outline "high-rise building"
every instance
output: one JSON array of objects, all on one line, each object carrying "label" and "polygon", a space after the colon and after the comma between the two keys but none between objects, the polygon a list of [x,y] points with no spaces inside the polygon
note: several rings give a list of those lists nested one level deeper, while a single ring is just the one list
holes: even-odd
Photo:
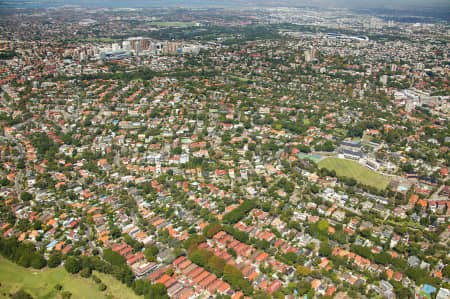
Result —
[{"label": "high-rise building", "polygon": [[315,55],[315,51],[314,47],[310,47],[309,49],[305,50],[305,54],[304,52],[305,58],[305,62],[312,62],[314,59]]},{"label": "high-rise building", "polygon": [[131,49],[131,45],[130,41],[126,40],[124,42],[123,40],[122,46],[123,50],[128,51],[132,50]]}]

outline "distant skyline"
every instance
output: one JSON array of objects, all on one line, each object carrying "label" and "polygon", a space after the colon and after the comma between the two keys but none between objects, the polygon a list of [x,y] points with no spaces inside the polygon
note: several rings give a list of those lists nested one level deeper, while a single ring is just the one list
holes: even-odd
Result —
[{"label": "distant skyline", "polygon": [[[278,6],[287,5],[291,6],[304,5],[332,7],[353,8],[402,8],[406,9],[414,7],[450,7],[450,1],[446,0],[375,0],[281,0],[277,1],[269,0],[253,0],[247,1],[235,0],[231,2],[240,2],[252,4],[259,4],[265,6]],[[204,1],[205,3],[211,1]]]},{"label": "distant skyline", "polygon": [[364,9],[384,9],[393,10],[397,9],[408,10],[414,10],[422,8],[437,9],[441,9],[440,13],[450,14],[450,0],[350,0],[256,0],[250,0],[246,1],[240,0],[130,0],[126,1],[102,0],[80,0],[82,1],[71,0],[0,0],[0,6],[25,7],[50,7],[68,5],[76,5],[98,7],[163,7],[168,6],[201,7],[221,6],[224,7],[275,7],[288,6],[292,7],[299,6],[306,6],[335,8]]}]

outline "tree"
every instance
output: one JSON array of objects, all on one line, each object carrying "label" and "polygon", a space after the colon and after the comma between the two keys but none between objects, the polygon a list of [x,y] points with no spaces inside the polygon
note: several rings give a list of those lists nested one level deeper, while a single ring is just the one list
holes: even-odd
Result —
[{"label": "tree", "polygon": [[411,293],[408,288],[405,288],[403,287],[395,291],[395,295],[396,294],[398,298],[411,298]]},{"label": "tree", "polygon": [[365,238],[369,238],[371,236],[372,232],[372,230],[368,228],[367,228],[365,229],[364,229],[360,231],[362,237],[363,236]]},{"label": "tree", "polygon": [[335,148],[333,144],[330,140],[327,140],[324,144],[316,145],[315,146],[315,150],[317,151],[321,151],[330,152],[334,151]]},{"label": "tree", "polygon": [[150,246],[144,250],[144,254],[147,260],[149,261],[153,261],[155,260],[158,253],[159,253],[159,249],[154,245],[152,245]]},{"label": "tree", "polygon": [[448,278],[450,277],[450,264],[448,264],[443,270],[443,275]]},{"label": "tree", "polygon": [[56,254],[51,254],[48,260],[48,267],[53,268],[54,268],[60,265],[61,263],[61,259],[60,255]]},{"label": "tree", "polygon": [[195,234],[195,235],[188,236],[190,237],[184,242],[184,248],[188,249],[188,253],[197,248],[198,245],[206,240],[204,236]]},{"label": "tree", "polygon": [[117,226],[113,226],[110,230],[110,235],[115,239],[121,236],[121,232],[119,228]]},{"label": "tree", "polygon": [[10,181],[5,177],[5,178],[0,179],[0,185],[2,186],[6,186],[10,184],[12,182]]},{"label": "tree", "polygon": [[170,276],[172,276],[174,273],[174,268],[173,267],[169,267],[166,271],[166,274]]},{"label": "tree", "polygon": [[232,248],[228,248],[227,251],[228,255],[229,254],[234,258],[238,257],[237,256],[237,255],[236,251]]},{"label": "tree", "polygon": [[23,192],[21,195],[21,197],[20,197],[22,201],[26,201],[24,202],[32,200],[33,197],[32,194],[31,194],[27,192]]},{"label": "tree", "polygon": [[253,297],[255,299],[268,299],[272,298],[269,294],[262,290],[257,290],[259,291],[256,291]]},{"label": "tree", "polygon": [[241,219],[245,216],[247,212],[248,212],[256,206],[256,203],[253,201],[246,201],[243,203],[237,208],[226,214],[223,218],[223,222],[226,223],[230,224],[238,222]]},{"label": "tree", "polygon": [[31,266],[35,269],[40,269],[46,266],[47,262],[46,261],[41,255],[37,254],[35,254],[33,258],[31,260]]},{"label": "tree", "polygon": [[392,261],[392,256],[389,254],[385,252],[383,252],[374,256],[374,261],[379,264],[386,265],[390,264]]},{"label": "tree", "polygon": [[68,257],[64,265],[66,271],[72,274],[74,274],[78,273],[81,269],[81,264],[79,260],[77,258],[73,257]]},{"label": "tree", "polygon": [[210,238],[214,236],[217,233],[222,230],[222,226],[220,224],[216,223],[217,224],[211,224],[205,227],[203,232],[204,232],[205,237]]},{"label": "tree", "polygon": [[410,278],[415,281],[417,285],[421,285],[426,282],[426,280],[429,276],[429,275],[426,270],[424,270],[418,267],[411,267],[406,270],[406,275]]},{"label": "tree", "polygon": [[209,260],[213,255],[212,253],[204,249],[196,249],[198,250],[194,250],[189,256],[193,263],[203,266],[207,265],[207,264]]},{"label": "tree", "polygon": [[91,269],[89,268],[83,268],[80,273],[80,275],[84,278],[89,278],[91,275]]},{"label": "tree", "polygon": [[296,253],[292,252],[287,252],[289,253],[284,254],[283,258],[285,258],[283,259],[287,261],[286,262],[290,265],[294,264],[297,258],[297,257]]},{"label": "tree", "polygon": [[104,291],[108,288],[107,287],[104,283],[100,283],[98,287],[100,291]]},{"label": "tree", "polygon": [[401,258],[394,258],[393,260],[392,258],[392,263],[396,270],[399,271],[403,272],[407,269],[408,265],[406,261],[407,260],[405,260]]},{"label": "tree", "polygon": [[322,220],[312,224],[309,228],[310,233],[313,235],[318,237],[319,239],[324,240],[327,238],[328,234],[328,227],[329,225],[327,220]]},{"label": "tree", "polygon": [[17,262],[20,266],[27,268],[30,267],[31,263],[31,256],[28,254],[23,254],[25,255],[21,255]]},{"label": "tree", "polygon": [[94,282],[98,284],[102,282],[97,276],[93,275],[92,274],[92,278]]},{"label": "tree", "polygon": [[223,272],[226,262],[225,260],[221,258],[216,256],[212,256],[208,261],[208,264],[207,262],[208,267],[212,272],[218,276],[222,276]]},{"label": "tree", "polygon": [[22,169],[26,168],[25,167],[25,160],[22,158],[18,160],[17,164],[17,168]]},{"label": "tree", "polygon": [[311,270],[308,268],[304,266],[299,265],[296,270],[297,274],[303,277],[307,276],[311,274]]},{"label": "tree", "polygon": [[133,248],[134,250],[138,251],[142,249],[143,245],[143,244],[136,240],[131,238],[128,234],[124,234],[123,237],[125,242]]},{"label": "tree", "polygon": [[108,262],[113,265],[119,266],[121,265],[125,265],[126,261],[126,259],[118,253],[108,248],[103,251],[103,256],[104,260]]},{"label": "tree", "polygon": [[29,294],[23,290],[20,290],[18,291],[11,296],[12,299],[32,299],[33,297]]},{"label": "tree", "polygon": [[62,290],[63,286],[60,284],[56,284],[54,287],[54,289],[58,291]]},{"label": "tree", "polygon": [[[311,289],[312,288],[310,283],[304,280],[302,280],[297,283],[297,287],[298,293],[299,295],[303,295],[309,292]],[[308,298],[314,298],[309,296],[308,294]]]},{"label": "tree", "polygon": [[149,293],[151,295],[150,298],[162,298],[167,297],[167,289],[165,285],[161,283],[156,283],[158,284],[151,285]]},{"label": "tree", "polygon": [[232,265],[226,264],[224,268],[224,271],[223,280],[227,282],[235,289],[239,289],[243,291],[246,295],[250,295],[253,293],[253,289],[247,280],[245,280],[241,271]]},{"label": "tree", "polygon": [[310,189],[312,193],[317,194],[320,190],[320,188],[316,185],[311,185]]},{"label": "tree", "polygon": [[320,248],[319,249],[319,253],[321,256],[328,257],[331,255],[332,251],[331,247],[329,246],[328,242],[321,242]]}]

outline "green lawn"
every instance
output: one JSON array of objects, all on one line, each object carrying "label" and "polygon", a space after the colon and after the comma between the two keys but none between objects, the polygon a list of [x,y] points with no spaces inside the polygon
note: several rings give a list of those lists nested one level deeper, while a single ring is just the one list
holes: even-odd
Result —
[{"label": "green lawn", "polygon": [[105,292],[107,293],[109,297],[120,298],[127,298],[134,299],[143,298],[143,296],[137,296],[131,289],[127,287],[123,284],[116,280],[113,276],[95,271],[94,270],[94,275],[95,275],[101,279],[103,283],[105,283],[108,287],[108,288]]},{"label": "green lawn", "polygon": [[322,160],[319,163],[319,167],[328,169],[329,170],[335,170],[337,175],[346,177],[353,178],[358,182],[362,184],[375,187],[379,189],[385,189],[388,185],[390,181],[390,178],[371,170],[366,167],[361,165],[357,162],[348,160],[330,157]]},{"label": "green lawn", "polygon": [[[95,273],[107,286],[107,290],[103,292],[98,291],[98,285],[90,278],[86,279],[76,275],[69,275],[63,267],[53,269],[45,268],[42,270],[27,269],[19,266],[1,257],[0,258],[0,298],[9,298],[8,294],[13,293],[22,288],[36,298],[60,298],[59,293],[63,291],[68,291],[72,293],[72,298],[143,298],[135,295],[133,291],[115,279],[111,276],[100,273]],[[63,289],[59,292],[54,289],[55,284],[63,285]]]},{"label": "green lawn", "polygon": [[233,75],[228,76],[233,79],[235,79],[241,81],[248,81],[248,79],[246,78]]},{"label": "green lawn", "polygon": [[322,157],[323,156],[312,154],[308,154],[300,152],[300,153],[297,154],[298,157],[302,159],[308,159],[316,163],[318,163]]}]

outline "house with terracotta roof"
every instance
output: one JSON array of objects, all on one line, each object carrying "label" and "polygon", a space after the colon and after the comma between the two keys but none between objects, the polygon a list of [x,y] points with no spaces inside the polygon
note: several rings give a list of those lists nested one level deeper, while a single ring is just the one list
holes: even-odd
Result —
[{"label": "house with terracotta roof", "polygon": [[333,295],[336,291],[337,290],[335,286],[330,286],[327,290],[325,294],[325,295],[332,296],[333,296]]},{"label": "house with terracotta roof", "polygon": [[131,266],[137,263],[145,260],[145,256],[144,255],[142,252],[139,252],[137,253],[129,258],[128,258],[126,262],[128,266]]},{"label": "house with terracotta roof", "polygon": [[282,286],[282,285],[281,281],[280,281],[276,279],[275,280],[271,282],[271,283],[266,289],[266,291],[270,294],[272,294]]}]

